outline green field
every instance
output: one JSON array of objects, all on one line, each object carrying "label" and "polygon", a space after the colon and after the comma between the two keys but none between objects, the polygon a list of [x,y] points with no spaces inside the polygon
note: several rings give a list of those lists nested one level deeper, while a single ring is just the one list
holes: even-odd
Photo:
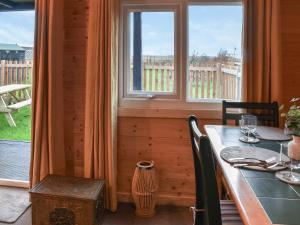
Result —
[{"label": "green field", "polygon": [[12,114],[13,117],[17,126],[18,127],[10,127],[3,113],[0,114],[0,139],[9,140],[17,140],[30,141],[31,133],[31,110],[30,106],[20,109],[20,110],[13,113]]}]

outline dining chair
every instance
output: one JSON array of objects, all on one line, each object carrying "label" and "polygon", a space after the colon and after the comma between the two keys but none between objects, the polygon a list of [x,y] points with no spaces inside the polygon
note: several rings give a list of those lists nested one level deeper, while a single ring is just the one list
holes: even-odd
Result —
[{"label": "dining chair", "polygon": [[201,133],[198,127],[197,118],[194,116],[189,116],[189,124],[192,146],[195,174],[196,195],[195,206],[192,208],[194,216],[194,225],[242,225],[241,219],[235,205],[233,201],[227,200],[219,200],[218,193],[215,170],[213,153],[210,144],[209,138]]},{"label": "dining chair", "polygon": [[[235,121],[235,125],[238,126],[242,115],[247,114],[251,114],[256,116],[258,121],[258,125],[277,127],[279,126],[279,110],[278,103],[276,102],[271,103],[239,102],[232,102],[223,100],[222,109],[223,121],[223,125],[227,125],[227,121],[229,120],[233,120]],[[228,112],[228,109],[242,109],[246,112],[240,113],[232,112]]]}]

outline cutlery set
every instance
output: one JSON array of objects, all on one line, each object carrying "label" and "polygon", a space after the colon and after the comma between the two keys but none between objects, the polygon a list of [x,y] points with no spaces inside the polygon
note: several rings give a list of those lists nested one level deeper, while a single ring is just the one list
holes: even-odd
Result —
[{"label": "cutlery set", "polygon": [[278,162],[276,159],[276,157],[272,157],[265,160],[263,160],[255,158],[249,158],[247,157],[243,158],[240,157],[236,158],[231,158],[228,160],[231,165],[236,168],[239,168],[247,166],[254,166],[261,167],[265,169],[271,169],[278,166],[282,166],[284,167],[286,166],[286,162]]}]

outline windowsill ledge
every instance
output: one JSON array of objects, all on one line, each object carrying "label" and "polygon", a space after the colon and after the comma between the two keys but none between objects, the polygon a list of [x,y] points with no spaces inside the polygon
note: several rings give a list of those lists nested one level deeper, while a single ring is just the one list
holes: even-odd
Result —
[{"label": "windowsill ledge", "polygon": [[198,117],[200,119],[215,119],[217,120],[222,118],[222,111],[218,109],[173,109],[151,108],[132,108],[120,107],[118,110],[118,116],[121,117],[132,117],[153,118],[179,118],[177,119],[184,118],[188,118],[189,115],[194,115]]}]

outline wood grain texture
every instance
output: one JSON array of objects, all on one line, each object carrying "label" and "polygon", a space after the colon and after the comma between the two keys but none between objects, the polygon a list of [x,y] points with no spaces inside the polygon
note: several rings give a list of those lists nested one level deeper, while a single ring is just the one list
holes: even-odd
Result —
[{"label": "wood grain texture", "polygon": [[[158,204],[170,204],[190,206],[194,204],[194,179],[192,153],[188,128],[188,124],[186,119],[147,118],[139,118],[119,117],[118,124],[118,196],[120,201],[131,201],[131,185],[136,163],[142,160],[154,161],[156,166],[159,179],[158,200]],[[220,121],[203,120],[200,124],[211,123],[220,123]]]},{"label": "wood grain texture", "polygon": [[65,0],[64,13],[64,28],[65,32],[64,37],[65,38],[64,45],[64,85],[65,93],[64,97],[65,109],[64,108],[65,116],[65,145],[67,149],[67,167],[68,175],[83,176],[83,158],[84,136],[84,129],[85,83],[86,60],[87,34],[87,28],[89,9],[89,0]]},{"label": "wood grain texture", "polygon": [[300,0],[281,0],[281,19],[282,27],[281,25],[282,39],[282,70],[283,82],[282,87],[283,91],[282,102],[283,104],[288,105],[290,99],[294,97],[300,97],[300,93],[299,89],[300,85],[299,73],[300,69],[300,59],[299,61],[300,53],[300,12]]}]

